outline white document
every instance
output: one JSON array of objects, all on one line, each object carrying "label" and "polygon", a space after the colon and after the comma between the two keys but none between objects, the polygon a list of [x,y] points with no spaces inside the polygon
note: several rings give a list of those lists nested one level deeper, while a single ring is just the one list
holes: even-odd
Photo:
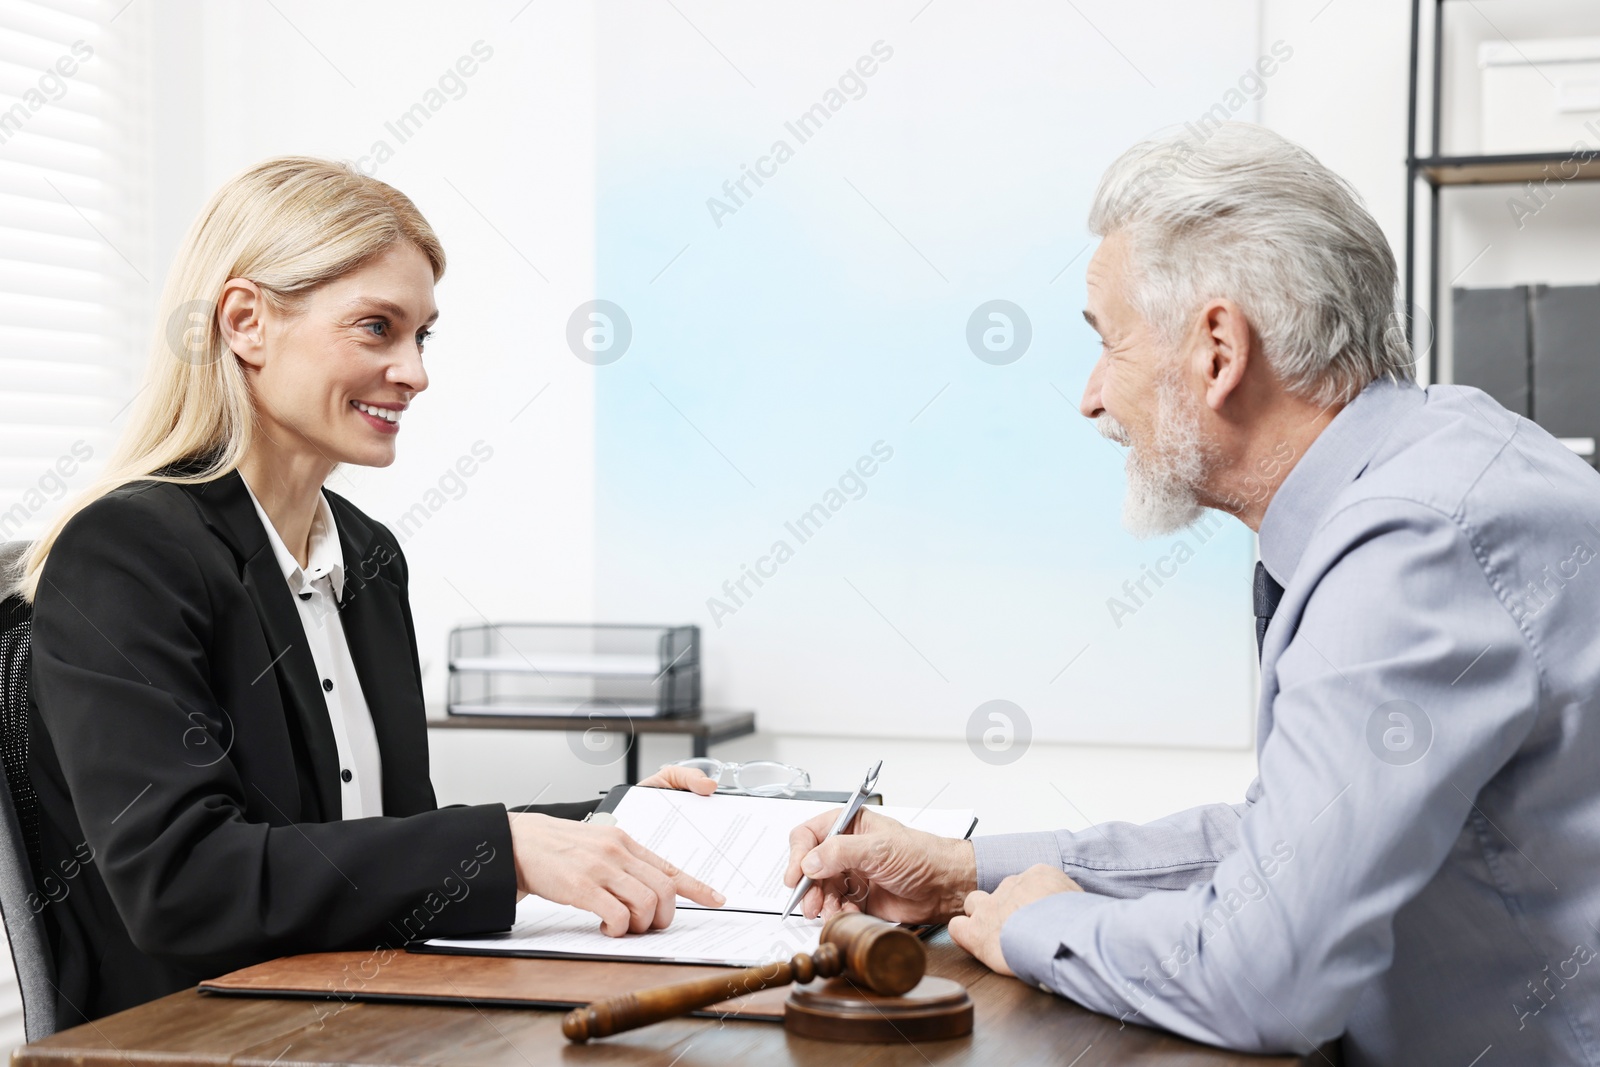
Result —
[{"label": "white document", "polygon": [[736,966],[756,966],[816,950],[823,922],[795,916],[784,922],[777,915],[680,909],[667,929],[613,938],[600,933],[598,917],[575,907],[553,903],[531,895],[518,902],[514,927],[507,933],[464,939],[432,939],[424,947],[438,951],[554,957],[595,958]]},{"label": "white document", "polygon": [[[703,797],[686,791],[635,787],[627,790],[613,812],[619,827],[648,849],[727,896],[724,909],[781,914],[793,890],[782,882],[789,855],[789,831],[820,813],[837,813],[843,805],[828,802],[722,794]],[[966,838],[975,822],[972,810],[898,808],[872,806],[868,809],[918,829],[945,837]],[[679,908],[692,909],[702,907],[680,897]]]}]

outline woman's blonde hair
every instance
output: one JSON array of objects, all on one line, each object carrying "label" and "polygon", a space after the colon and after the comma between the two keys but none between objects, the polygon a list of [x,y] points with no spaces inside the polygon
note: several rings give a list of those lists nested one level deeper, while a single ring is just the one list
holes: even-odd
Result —
[{"label": "woman's blonde hair", "polygon": [[266,159],[222,185],[195,221],[180,248],[158,304],[148,366],[132,415],[100,478],[63,510],[26,556],[17,590],[32,602],[44,563],[63,527],[78,512],[115,489],[139,479],[191,484],[211,481],[235,470],[250,447],[256,416],[247,379],[217,328],[217,306],[227,280],[244,277],[258,284],[275,313],[293,317],[318,285],[339,278],[403,241],[412,244],[429,259],[436,282],[445,272],[445,254],[432,228],[407,195],[345,163],[300,155]]}]

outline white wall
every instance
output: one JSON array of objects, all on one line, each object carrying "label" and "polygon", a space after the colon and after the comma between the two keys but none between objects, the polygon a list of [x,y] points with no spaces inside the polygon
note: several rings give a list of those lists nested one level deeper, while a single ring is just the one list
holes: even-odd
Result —
[{"label": "white wall", "polygon": [[[602,31],[598,287],[634,318],[634,343],[621,360],[596,370],[597,609],[604,618],[696,621],[705,636],[709,701],[759,708],[769,729],[820,736],[880,735],[958,739],[988,727],[981,705],[1003,698],[1036,739],[1083,744],[1248,746],[1255,662],[1248,592],[1253,540],[1236,522],[1142,543],[1122,530],[1123,460],[1074,409],[1099,348],[1082,318],[1087,206],[1104,166],[1127,149],[1129,131],[1181,126],[1216,103],[1224,115],[1255,116],[1243,78],[1260,61],[1256,0],[1084,1],[1075,8],[1026,0],[926,7],[811,0],[804,5],[701,5],[690,15],[754,84],[717,61],[669,6],[633,10]],[[1028,349],[1000,367],[975,356],[966,333],[973,310],[998,297],[1014,303],[1031,327]],[[745,199],[720,187],[742,166],[795,152]],[[839,113],[802,142],[793,116],[831,91]],[[840,480],[841,471],[881,444],[869,481]],[[839,79],[863,55],[872,78]]]}]

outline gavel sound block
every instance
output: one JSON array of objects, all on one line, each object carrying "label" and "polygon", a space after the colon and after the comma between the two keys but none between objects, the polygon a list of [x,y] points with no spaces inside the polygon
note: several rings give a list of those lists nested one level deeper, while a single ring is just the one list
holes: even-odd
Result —
[{"label": "gavel sound block", "polygon": [[785,1005],[785,1029],[810,1038],[858,1042],[926,1041],[970,1035],[973,1022],[973,1005],[963,986],[948,979],[924,976],[926,959],[923,943],[909,930],[859,913],[841,913],[827,921],[816,952],[724,976],[656,987],[603,1000],[569,1012],[563,1020],[563,1033],[572,1041],[580,1043],[674,1017],[769,987],[831,979],[818,988],[795,988]]}]

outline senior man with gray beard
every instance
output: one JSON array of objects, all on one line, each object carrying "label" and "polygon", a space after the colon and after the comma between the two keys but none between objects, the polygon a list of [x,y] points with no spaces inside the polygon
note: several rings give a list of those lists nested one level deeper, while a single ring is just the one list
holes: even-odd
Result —
[{"label": "senior man with gray beard", "polygon": [[1179,530],[1210,507],[1230,513],[1260,535],[1254,594],[1261,668],[1256,777],[1241,804],[1204,806],[1145,825],[1118,824],[956,841],[926,835],[865,811],[850,835],[824,840],[832,815],[796,829],[787,881],[818,880],[802,905],[807,916],[855,907],[896,921],[948,921],[954,941],[991,967],[1110,1015],[1243,1052],[1308,1051],[1340,1035],[1347,1065],[1600,1063],[1600,563],[1600,475],[1551,436],[1470,387],[1413,384],[1409,350],[1395,326],[1395,262],[1382,233],[1349,186],[1299,147],[1262,128],[1232,123],[1199,145],[1182,136],[1138,145],[1101,179],[1089,223],[1103,239],[1087,270],[1087,320],[1104,342],[1080,406],[1107,437],[1128,446],[1125,524],[1142,537]]}]

